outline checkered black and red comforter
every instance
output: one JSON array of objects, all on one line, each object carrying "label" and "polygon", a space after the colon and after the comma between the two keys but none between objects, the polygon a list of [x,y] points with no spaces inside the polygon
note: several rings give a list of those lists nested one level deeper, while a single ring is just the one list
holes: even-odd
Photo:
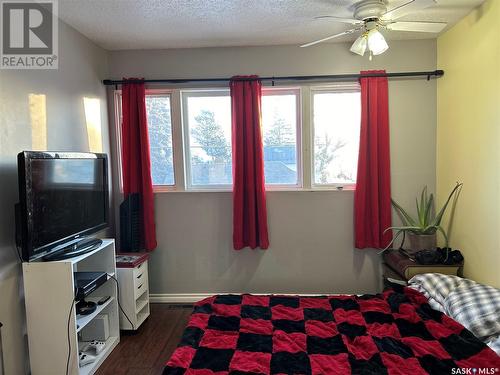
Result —
[{"label": "checkered black and red comforter", "polygon": [[218,295],[203,300],[197,303],[178,347],[165,367],[164,374],[234,374],[412,374],[461,374],[474,369],[488,369],[488,374],[500,373],[500,357],[458,323],[440,312],[431,309],[423,295],[409,288],[389,289],[379,295],[304,297],[286,296]]}]

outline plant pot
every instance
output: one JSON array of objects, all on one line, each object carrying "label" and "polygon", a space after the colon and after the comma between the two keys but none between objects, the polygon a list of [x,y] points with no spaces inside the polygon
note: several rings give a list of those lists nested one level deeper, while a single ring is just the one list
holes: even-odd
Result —
[{"label": "plant pot", "polygon": [[436,234],[422,235],[415,234],[407,231],[406,235],[408,238],[410,246],[408,250],[412,253],[415,253],[422,250],[436,250],[437,244],[437,238]]}]

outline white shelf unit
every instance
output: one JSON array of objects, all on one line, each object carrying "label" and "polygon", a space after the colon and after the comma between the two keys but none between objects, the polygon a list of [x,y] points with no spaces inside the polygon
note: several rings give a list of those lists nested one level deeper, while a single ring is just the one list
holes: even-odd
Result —
[{"label": "white shelf unit", "polygon": [[147,260],[133,268],[117,268],[117,276],[120,288],[120,303],[123,309],[134,326],[132,326],[120,310],[120,328],[123,330],[136,330],[145,320],[150,315],[149,297],[148,264]]},{"label": "white shelf unit", "polygon": [[[65,374],[69,354],[68,374],[75,375],[94,374],[105,359],[120,341],[119,322],[116,282],[110,278],[90,295],[86,300],[96,301],[105,296],[112,296],[104,304],[97,307],[96,311],[89,315],[84,316],[76,314],[76,308],[73,304],[74,296],[74,272],[105,272],[112,276],[116,275],[115,256],[115,244],[113,239],[104,239],[102,245],[94,251],[72,258],[58,261],[46,262],[23,262],[23,271],[28,338],[31,375],[42,375]],[[109,336],[105,348],[93,363],[80,367],[78,361],[78,354],[79,348],[78,333],[99,314],[107,314],[109,321]]]}]

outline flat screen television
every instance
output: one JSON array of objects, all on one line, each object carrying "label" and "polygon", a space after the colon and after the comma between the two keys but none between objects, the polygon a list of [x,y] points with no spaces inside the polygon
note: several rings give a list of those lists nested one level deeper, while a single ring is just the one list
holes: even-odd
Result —
[{"label": "flat screen television", "polygon": [[80,238],[84,238],[107,227],[109,221],[108,198],[108,167],[106,154],[94,153],[81,153],[24,151],[18,154],[18,170],[20,203],[16,207],[16,240],[18,247],[22,249],[22,261],[33,261],[65,248],[65,244],[76,242]]}]

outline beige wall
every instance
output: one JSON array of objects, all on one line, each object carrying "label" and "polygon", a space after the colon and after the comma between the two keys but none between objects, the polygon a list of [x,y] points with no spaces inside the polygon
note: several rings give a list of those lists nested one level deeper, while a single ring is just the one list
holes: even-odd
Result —
[{"label": "beige wall", "polygon": [[462,181],[464,186],[456,211],[451,244],[463,251],[466,260],[464,272],[466,277],[500,287],[500,237],[498,233],[500,226],[500,44],[500,0],[489,0],[481,7],[474,11],[438,39],[438,65],[446,70],[446,75],[438,83],[437,181],[439,201],[443,201],[456,181]]},{"label": "beige wall", "polygon": [[[21,266],[15,254],[14,237],[14,205],[18,200],[16,154],[22,150],[39,149],[82,151],[97,150],[101,144],[103,152],[109,152],[109,140],[107,122],[107,110],[105,100],[105,91],[100,81],[106,74],[106,53],[63,23],[59,25],[59,69],[52,71],[16,71],[0,70],[0,245],[0,320],[4,325],[2,330],[4,355],[6,374],[22,374],[28,369],[25,336],[24,306],[22,289]],[[84,106],[84,98],[97,99],[101,108],[95,117],[100,119],[102,134],[89,143]],[[65,322],[54,322],[54,324],[65,324]],[[46,344],[51,345],[49,336]]]},{"label": "beige wall", "polygon": [[[231,193],[156,193],[156,214],[158,249],[152,254],[150,278],[152,293],[161,294],[226,292],[351,293],[376,292],[380,283],[379,258],[375,250],[357,251],[353,249],[353,191],[322,191],[318,192],[268,192],[269,225],[271,246],[268,251],[231,250]],[[113,51],[109,53],[110,78],[135,77],[157,78],[226,77],[236,74],[257,74],[264,76],[353,73],[360,70],[385,68],[390,71],[436,70],[436,42],[431,40],[419,41],[392,42],[389,52],[371,61],[349,53],[347,44],[329,44],[303,49],[292,46],[163,50]],[[410,79],[390,81],[390,103],[392,178],[393,196],[404,204],[413,205],[415,195],[426,183],[432,192],[435,184],[436,83]]]}]

